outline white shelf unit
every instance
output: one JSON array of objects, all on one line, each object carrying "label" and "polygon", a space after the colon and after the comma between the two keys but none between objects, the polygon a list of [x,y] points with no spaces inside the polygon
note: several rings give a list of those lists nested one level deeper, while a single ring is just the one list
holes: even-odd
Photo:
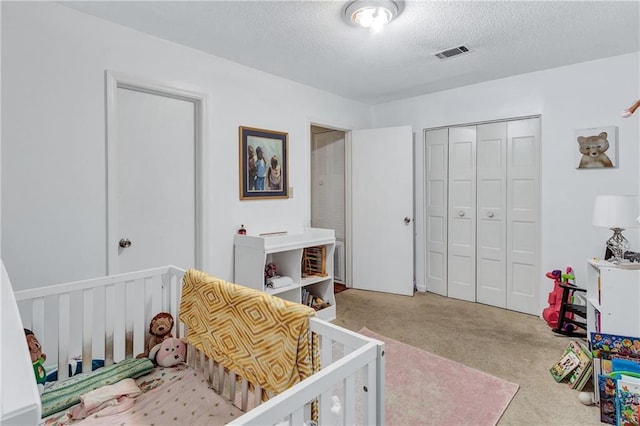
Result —
[{"label": "white shelf unit", "polygon": [[[610,262],[599,260],[588,260],[587,271],[587,338],[590,343],[591,332],[596,332],[616,335],[636,337],[640,336],[640,270],[620,268]],[[593,372],[593,382],[596,387],[598,382],[597,371]],[[596,402],[599,403],[598,391],[596,393]]]},{"label": "white shelf unit", "polygon": [[[234,283],[257,289],[300,304],[303,288],[331,305],[316,312],[319,318],[330,321],[335,319],[336,313],[333,272],[334,268],[335,230],[306,227],[301,233],[269,236],[234,235]],[[302,277],[302,264],[303,250],[308,247],[324,246],[326,276],[314,276]],[[265,286],[264,273],[265,266],[269,263],[275,263],[277,270],[277,275],[290,277],[294,281],[291,285],[272,289]]]},{"label": "white shelf unit", "polygon": [[610,334],[629,336],[640,336],[640,270],[620,268],[613,264],[605,261],[589,260],[587,272],[587,330],[589,339],[591,332],[600,332]]}]

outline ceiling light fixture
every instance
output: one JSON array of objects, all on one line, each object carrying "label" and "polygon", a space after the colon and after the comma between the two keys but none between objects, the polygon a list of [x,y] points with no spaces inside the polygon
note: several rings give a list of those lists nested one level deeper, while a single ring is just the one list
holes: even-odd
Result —
[{"label": "ceiling light fixture", "polygon": [[347,5],[345,9],[345,16],[351,23],[356,24],[369,29],[373,32],[378,32],[401,12],[404,2],[395,0],[355,0]]}]

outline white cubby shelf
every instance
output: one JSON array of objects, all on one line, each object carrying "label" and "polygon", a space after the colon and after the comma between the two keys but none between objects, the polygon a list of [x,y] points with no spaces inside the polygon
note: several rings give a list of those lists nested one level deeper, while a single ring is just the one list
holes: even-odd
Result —
[{"label": "white cubby shelf", "polygon": [[[305,290],[327,302],[329,306],[317,311],[318,318],[330,321],[336,318],[333,272],[334,268],[335,231],[330,229],[310,228],[305,228],[302,232],[283,235],[260,236],[235,234],[234,239],[234,283],[260,290],[293,302],[302,303],[302,297]],[[303,277],[302,262],[304,249],[310,247],[324,247],[325,276],[314,275]],[[275,263],[277,270],[277,275],[290,277],[293,284],[278,288],[266,288],[264,277],[264,268],[269,263]]]}]

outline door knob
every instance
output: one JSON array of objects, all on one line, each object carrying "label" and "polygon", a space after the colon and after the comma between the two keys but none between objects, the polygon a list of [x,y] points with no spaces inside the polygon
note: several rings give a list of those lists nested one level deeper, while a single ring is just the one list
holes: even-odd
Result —
[{"label": "door knob", "polygon": [[463,211],[459,211],[458,215],[460,216],[458,217],[463,217],[465,216],[465,212]]},{"label": "door knob", "polygon": [[132,244],[130,240],[125,238],[122,238],[119,242],[119,246],[123,248],[127,248],[131,246],[131,244]]},{"label": "door knob", "polygon": [[408,224],[412,221],[411,220],[409,217],[405,217],[404,219],[404,223],[407,224]]},{"label": "door knob", "polygon": [[494,213],[492,212],[488,212],[487,215],[489,218],[493,218],[494,217]]}]

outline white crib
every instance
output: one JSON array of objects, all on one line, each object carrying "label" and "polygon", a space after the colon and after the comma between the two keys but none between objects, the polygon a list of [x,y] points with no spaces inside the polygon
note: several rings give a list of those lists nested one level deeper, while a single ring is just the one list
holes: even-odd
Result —
[{"label": "white crib", "polygon": [[[47,356],[47,366],[57,362],[59,381],[68,377],[68,359],[81,354],[83,372],[90,371],[93,358],[102,358],[106,366],[143,352],[148,324],[155,313],[162,311],[171,313],[176,320],[174,335],[181,337],[186,335],[185,326],[178,321],[181,280],[185,271],[171,266],[14,292],[20,316],[15,326],[23,337],[22,327],[30,328],[38,337]],[[255,396],[253,404],[247,403],[248,382],[241,383],[242,397],[237,399],[235,374],[225,374],[224,369],[190,347],[189,365],[204,374],[213,389],[246,412],[231,423],[235,425],[264,425],[281,424],[300,425],[310,420],[310,403],[317,400],[318,424],[384,424],[384,344],[378,341],[312,317],[309,330],[319,335],[322,370],[263,403]],[[38,396],[26,348],[16,348],[11,354],[3,341],[2,356],[14,358],[25,357],[29,368],[19,374],[30,374],[22,380],[33,385],[19,395],[11,395],[19,406],[10,413],[3,412],[3,421],[26,411],[28,406],[35,407],[40,418],[40,409]],[[332,396],[339,395],[342,407],[338,414],[332,410]],[[5,303],[11,302],[3,297],[3,326],[5,323]],[[6,286],[10,289],[8,277],[2,282],[4,296]],[[2,401],[4,406],[6,397],[3,391]]]}]

